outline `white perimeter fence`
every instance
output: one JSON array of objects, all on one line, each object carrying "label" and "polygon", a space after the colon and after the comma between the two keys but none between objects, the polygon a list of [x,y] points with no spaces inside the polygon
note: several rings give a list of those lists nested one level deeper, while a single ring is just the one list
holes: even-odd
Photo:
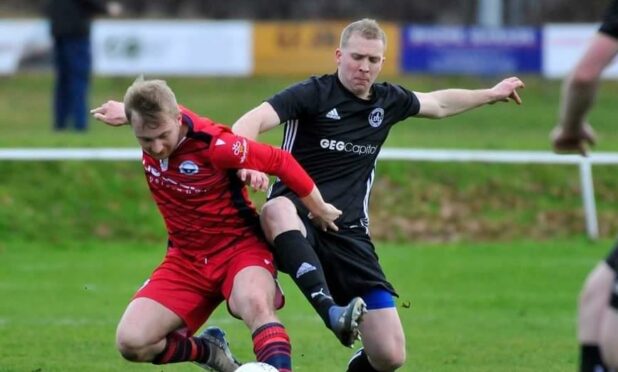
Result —
[{"label": "white perimeter fence", "polygon": [[[594,239],[598,238],[598,225],[592,171],[592,164],[618,164],[618,153],[594,153],[586,157],[575,155],[558,155],[550,152],[534,151],[501,151],[467,150],[415,149],[389,148],[383,148],[379,156],[379,160],[398,160],[444,162],[475,162],[498,163],[541,164],[573,164],[579,167],[582,198],[584,209],[587,234],[589,238]],[[98,149],[88,148],[61,149],[57,148],[14,148],[12,149],[0,149],[0,160],[27,161],[95,160],[105,161],[130,160],[136,160],[141,158],[141,150],[137,149],[117,148],[102,148]]]}]

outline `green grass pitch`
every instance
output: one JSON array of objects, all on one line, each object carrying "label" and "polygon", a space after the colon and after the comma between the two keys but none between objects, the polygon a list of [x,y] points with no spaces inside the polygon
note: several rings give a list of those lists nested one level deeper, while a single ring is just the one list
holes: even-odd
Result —
[{"label": "green grass pitch", "polygon": [[[605,254],[611,242],[590,243],[582,239],[541,243],[525,242],[444,245],[400,245],[378,244],[378,251],[387,273],[401,295],[397,303],[407,337],[408,362],[401,371],[575,371],[577,352],[574,323],[577,293],[588,270]],[[131,295],[162,257],[164,244],[104,243],[95,240],[53,245],[18,241],[2,243],[0,256],[0,371],[185,371],[198,370],[192,365],[151,366],[124,362],[115,350],[114,335],[116,324]],[[287,298],[287,306],[278,313],[288,328],[293,344],[295,371],[343,371],[351,351],[341,346],[324,326],[289,279],[285,277],[282,282]],[[252,356],[249,332],[240,321],[232,319],[221,306],[209,321],[224,328],[228,333],[233,349],[241,360],[250,360]]]}]

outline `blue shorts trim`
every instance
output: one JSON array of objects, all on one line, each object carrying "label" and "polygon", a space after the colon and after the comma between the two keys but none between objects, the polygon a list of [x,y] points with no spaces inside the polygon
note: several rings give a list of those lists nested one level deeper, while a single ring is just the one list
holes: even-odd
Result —
[{"label": "blue shorts trim", "polygon": [[367,310],[371,310],[389,308],[394,308],[395,304],[393,296],[390,292],[383,288],[377,287],[364,294],[362,298],[365,302],[367,306]]}]

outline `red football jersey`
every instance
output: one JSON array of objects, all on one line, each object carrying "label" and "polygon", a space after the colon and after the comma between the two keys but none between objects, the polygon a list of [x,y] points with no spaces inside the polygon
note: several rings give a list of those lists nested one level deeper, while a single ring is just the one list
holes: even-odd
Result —
[{"label": "red football jersey", "polygon": [[234,135],[229,128],[197,115],[181,107],[183,125],[189,127],[185,138],[167,159],[158,160],[143,152],[143,164],[148,185],[166,224],[171,245],[181,249],[206,251],[209,255],[230,246],[240,239],[257,234],[261,234],[257,211],[248,197],[247,189],[237,176],[237,170],[243,168],[254,169],[277,176],[285,182],[301,197],[309,194],[314,186],[313,181],[288,152],[238,136]]}]

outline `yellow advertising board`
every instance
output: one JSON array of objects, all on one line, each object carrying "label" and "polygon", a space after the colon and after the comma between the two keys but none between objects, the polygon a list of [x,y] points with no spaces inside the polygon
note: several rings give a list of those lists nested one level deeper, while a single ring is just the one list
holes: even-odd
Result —
[{"label": "yellow advertising board", "polygon": [[[255,22],[254,27],[254,75],[317,75],[336,71],[335,51],[339,44],[340,33],[349,22],[322,21],[314,22]],[[386,60],[381,74],[390,75],[399,74],[399,57],[400,31],[398,26],[393,23],[380,23],[387,36]]]}]

